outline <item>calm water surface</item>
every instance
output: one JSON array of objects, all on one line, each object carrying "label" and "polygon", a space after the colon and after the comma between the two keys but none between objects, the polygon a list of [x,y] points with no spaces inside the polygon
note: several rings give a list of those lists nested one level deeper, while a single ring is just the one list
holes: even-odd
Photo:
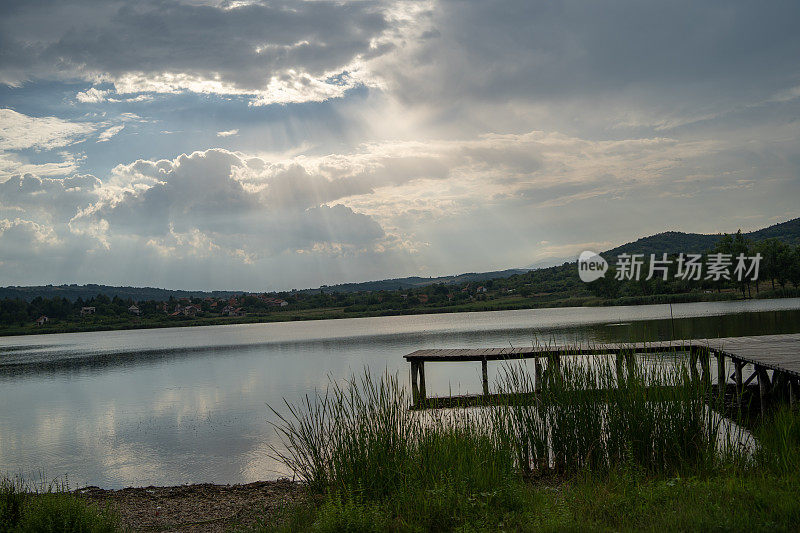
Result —
[{"label": "calm water surface", "polygon": [[[630,342],[676,338],[717,337],[800,332],[800,299],[675,304],[672,322],[668,305],[597,308],[570,308],[350,319],[303,322],[27,336],[0,338],[0,473],[52,478],[67,475],[71,486],[94,485],[110,488],[204,482],[235,483],[275,478],[285,472],[268,457],[268,444],[276,441],[267,404],[280,407],[284,398],[292,402],[325,387],[329,379],[340,379],[368,367],[374,374],[386,371],[409,374],[401,356],[419,348],[528,346],[550,342]],[[428,388],[434,394],[480,392],[479,364],[426,365]]]}]

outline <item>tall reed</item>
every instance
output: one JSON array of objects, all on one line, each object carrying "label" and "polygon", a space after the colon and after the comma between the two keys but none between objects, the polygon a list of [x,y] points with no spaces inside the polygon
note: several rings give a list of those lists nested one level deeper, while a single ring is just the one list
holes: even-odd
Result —
[{"label": "tall reed", "polygon": [[720,418],[709,408],[710,386],[687,371],[685,364],[649,367],[630,357],[620,364],[603,355],[549,361],[543,379],[537,384],[524,363],[508,363],[501,371],[497,386],[503,400],[496,406],[441,410],[411,411],[405,389],[394,374],[373,378],[368,371],[343,382],[331,381],[327,390],[288,408],[286,415],[274,410],[283,446],[272,448],[272,454],[313,487],[380,499],[414,487],[433,486],[440,482],[474,491],[489,490],[506,480],[527,475],[602,473],[622,466],[649,474],[691,474],[706,470],[719,463]]},{"label": "tall reed", "polygon": [[[709,385],[691,375],[683,365],[647,367],[630,358],[621,365],[603,356],[583,356],[580,360],[566,356],[558,363],[551,359],[533,402],[513,402],[496,409],[492,418],[495,426],[501,429],[506,441],[514,450],[520,470],[525,473],[573,473],[583,470],[598,472],[621,466],[631,467],[649,473],[673,473],[711,467],[717,458],[720,420],[706,404],[712,398]],[[537,385],[524,364],[505,366],[498,381],[499,392],[513,399],[520,392],[533,392]]]}]

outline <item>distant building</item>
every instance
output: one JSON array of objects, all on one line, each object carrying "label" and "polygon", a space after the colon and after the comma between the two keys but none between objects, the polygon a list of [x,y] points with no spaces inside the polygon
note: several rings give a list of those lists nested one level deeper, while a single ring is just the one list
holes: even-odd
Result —
[{"label": "distant building", "polygon": [[35,322],[37,326],[42,326],[49,321],[49,318],[47,316],[43,315],[42,315]]},{"label": "distant building", "polygon": [[476,290],[476,292],[481,293],[486,293],[487,291],[487,289],[483,286],[479,286]]},{"label": "distant building", "polygon": [[139,316],[141,311],[140,310],[136,305],[131,305],[128,309],[129,312],[134,315]]},{"label": "distant building", "polygon": [[222,309],[222,316],[245,316],[246,314],[242,308],[238,307],[234,307],[229,305]]},{"label": "distant building", "polygon": [[272,297],[269,297],[265,295],[260,295],[258,298],[265,303],[271,306],[282,307],[287,306],[288,302],[284,300]]},{"label": "distant building", "polygon": [[83,316],[95,314],[96,310],[96,307],[92,306],[86,306],[81,308],[81,310],[80,315]]}]

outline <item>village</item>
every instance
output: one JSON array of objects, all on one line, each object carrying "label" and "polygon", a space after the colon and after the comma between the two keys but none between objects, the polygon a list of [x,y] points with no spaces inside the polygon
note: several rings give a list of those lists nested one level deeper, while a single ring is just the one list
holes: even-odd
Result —
[{"label": "village", "polygon": [[55,318],[62,319],[78,318],[87,321],[110,316],[126,316],[134,320],[144,314],[171,318],[216,317],[246,317],[249,309],[256,311],[285,308],[290,304],[286,300],[265,294],[252,295],[244,294],[238,297],[222,298],[207,297],[203,298],[194,298],[184,297],[161,302],[148,301],[144,302],[136,302],[124,301],[118,298],[109,299],[106,295],[100,295],[90,301],[93,305],[86,305],[80,300],[73,303],[71,312],[65,313],[63,309],[59,309],[54,313],[40,315],[33,323],[39,327],[49,323]]}]

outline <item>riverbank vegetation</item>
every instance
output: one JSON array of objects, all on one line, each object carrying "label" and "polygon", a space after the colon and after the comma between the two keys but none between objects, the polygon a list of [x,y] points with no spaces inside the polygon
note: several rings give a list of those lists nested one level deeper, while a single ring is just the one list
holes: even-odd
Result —
[{"label": "riverbank vegetation", "polygon": [[119,520],[111,512],[88,505],[76,495],[70,492],[65,484],[57,482],[33,485],[18,478],[0,477],[0,533],[25,533],[29,532],[46,533],[109,533],[119,531]]},{"label": "riverbank vegetation", "polygon": [[[678,361],[657,369],[646,361],[617,364],[598,357],[591,364],[564,356],[558,372],[546,373],[536,401],[522,401],[519,393],[530,393],[535,386],[525,365],[504,367],[495,387],[503,400],[492,406],[435,410],[410,410],[406,391],[394,374],[375,378],[367,374],[342,382],[332,382],[326,391],[279,409],[275,428],[286,444],[271,452],[305,483],[283,505],[256,497],[248,521],[229,520],[226,527],[233,531],[707,531],[792,531],[800,521],[800,413],[780,407],[763,420],[749,417],[747,407],[732,411],[706,382],[696,376]],[[95,501],[58,488],[39,489],[7,480],[0,484],[0,531],[120,531],[120,520]],[[148,501],[144,513],[153,514],[152,494],[128,489]],[[197,524],[200,517],[188,515],[186,524]]]},{"label": "riverbank vegetation", "polygon": [[605,277],[588,284],[579,279],[576,264],[570,263],[502,278],[459,284],[436,284],[407,289],[358,292],[314,291],[296,291],[257,294],[245,293],[223,296],[187,297],[140,301],[101,294],[91,298],[71,300],[62,297],[25,299],[17,298],[0,300],[0,335],[8,335],[208,325],[384,316],[411,314],[527,309],[576,306],[633,305],[789,297],[800,297],[800,248],[772,239],[753,244],[738,234],[723,236],[712,253],[762,255],[758,282],[740,282],[736,280],[680,279],[676,274],[677,263],[674,257],[666,281],[657,275],[648,280],[649,258],[645,258],[640,279],[616,280],[613,258],[607,257],[612,266]]},{"label": "riverbank vegetation", "polygon": [[[800,415],[785,409],[756,424],[752,434],[718,415],[711,389],[684,369],[654,370],[635,364],[619,375],[615,366],[597,361],[593,366],[562,363],[562,371],[547,378],[536,402],[515,402],[512,395],[502,406],[434,411],[409,411],[405,393],[392,375],[375,380],[368,375],[343,385],[334,383],[324,395],[308,398],[304,404],[290,407],[277,426],[287,446],[273,452],[304,481],[317,496],[265,519],[254,530],[315,531],[648,530],[793,530],[800,519],[798,460],[800,448]],[[499,380],[500,393],[531,392],[529,373],[511,368]]]}]

